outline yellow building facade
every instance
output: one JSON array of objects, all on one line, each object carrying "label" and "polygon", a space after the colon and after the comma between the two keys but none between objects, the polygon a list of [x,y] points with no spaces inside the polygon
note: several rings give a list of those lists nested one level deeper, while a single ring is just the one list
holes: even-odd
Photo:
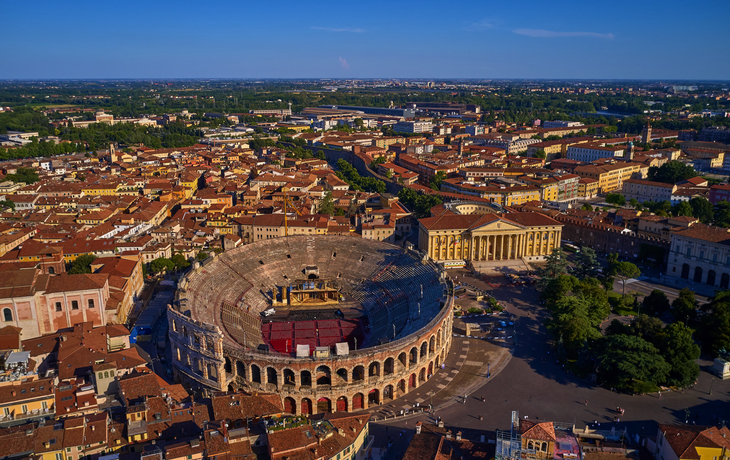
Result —
[{"label": "yellow building facade", "polygon": [[545,215],[531,212],[500,214],[484,214],[458,215],[447,209],[442,214],[419,220],[419,248],[427,253],[432,260],[439,262],[459,261],[470,262],[492,262],[510,260],[521,260],[540,261],[561,244],[562,224]]}]

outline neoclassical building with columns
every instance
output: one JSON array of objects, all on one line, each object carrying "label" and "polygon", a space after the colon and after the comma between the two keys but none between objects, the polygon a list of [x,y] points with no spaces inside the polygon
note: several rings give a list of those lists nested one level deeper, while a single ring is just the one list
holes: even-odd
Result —
[{"label": "neoclassical building with columns", "polygon": [[457,206],[437,206],[432,211],[432,216],[419,220],[419,249],[427,253],[432,260],[450,265],[485,263],[511,260],[540,261],[554,249],[560,246],[562,226],[559,222],[544,214],[533,212],[496,213],[489,205],[477,205],[462,204]]}]

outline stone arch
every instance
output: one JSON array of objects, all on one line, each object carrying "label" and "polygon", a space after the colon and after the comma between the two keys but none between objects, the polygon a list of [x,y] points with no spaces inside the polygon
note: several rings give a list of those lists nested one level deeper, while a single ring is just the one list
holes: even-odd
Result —
[{"label": "stone arch", "polygon": [[434,373],[434,363],[433,361],[429,363],[428,368],[427,374],[429,379]]},{"label": "stone arch", "polygon": [[353,396],[352,401],[352,410],[354,411],[364,409],[364,395],[361,393],[357,393]]},{"label": "stone arch", "polygon": [[360,381],[364,380],[365,376],[365,370],[364,366],[360,365],[353,367],[352,376],[352,378],[353,382]]},{"label": "stone arch", "polygon": [[287,413],[292,414],[296,414],[296,401],[291,397],[288,397],[284,398],[284,412]]},{"label": "stone arch", "polygon": [[182,327],[182,336],[187,339],[189,338],[189,336],[187,328],[184,324]]},{"label": "stone arch", "polygon": [[232,363],[229,357],[226,356],[224,359],[224,368],[225,372],[230,373],[234,372],[233,371],[232,367]]},{"label": "stone arch", "polygon": [[301,414],[309,415],[313,413],[312,401],[308,398],[303,398],[301,401]]},{"label": "stone arch", "polygon": [[425,383],[426,379],[426,369],[424,366],[419,372],[419,383]]},{"label": "stone arch", "polygon": [[337,376],[344,382],[347,383],[348,381],[348,370],[345,368],[338,368],[336,372]]},{"label": "stone arch", "polygon": [[395,399],[394,398],[394,389],[393,385],[388,385],[384,387],[383,394],[383,398],[384,402]]},{"label": "stone arch", "polygon": [[413,373],[409,376],[409,380],[408,383],[409,383],[408,387],[409,391],[416,388],[417,386],[417,377],[415,373]]},{"label": "stone arch", "polygon": [[403,352],[398,355],[398,360],[402,365],[402,366],[407,368],[408,364],[408,358],[406,353],[404,352]]},{"label": "stone arch", "polygon": [[703,275],[703,271],[702,267],[698,266],[695,268],[694,275],[694,279],[693,277],[694,282],[700,283],[702,280]]},{"label": "stone arch", "polygon": [[394,373],[395,371],[395,362],[394,358],[390,357],[385,360],[384,365],[384,375],[390,375]]},{"label": "stone arch", "polygon": [[336,401],[336,408],[337,412],[348,412],[348,401],[347,397],[343,396],[340,396]]},{"label": "stone arch", "polygon": [[228,392],[234,392],[235,390],[232,384],[229,384],[228,387]]},{"label": "stone arch", "polygon": [[324,397],[320,397],[317,401],[317,409],[316,413],[325,413],[332,412],[332,407],[331,400],[328,398]]},{"label": "stone arch", "polygon": [[220,377],[218,373],[218,369],[214,364],[210,363],[206,363],[205,366],[207,366],[208,379],[215,381],[218,381]]},{"label": "stone arch", "polygon": [[409,363],[410,365],[417,364],[418,362],[418,351],[417,347],[412,347],[409,354]]},{"label": "stone arch", "polygon": [[425,341],[421,344],[420,349],[420,355],[419,359],[421,359],[421,360],[426,358],[428,353],[428,345],[427,341]]},{"label": "stone arch", "polygon": [[683,279],[689,279],[690,266],[686,263],[685,262],[682,266],[681,277]]},{"label": "stone arch", "polygon": [[276,385],[278,386],[278,374],[275,368],[271,367],[267,367],[266,370],[266,383]]},{"label": "stone arch", "polygon": [[283,379],[282,384],[287,385],[296,385],[296,380],[294,371],[288,368],[283,368],[282,373]]},{"label": "stone arch", "polygon": [[715,270],[709,270],[708,273],[707,277],[706,284],[710,286],[714,286],[715,284],[716,278],[716,274]]},{"label": "stone arch", "polygon": [[246,366],[243,362],[239,361],[236,361],[236,372],[238,376],[245,379],[246,375]]},{"label": "stone arch", "polygon": [[368,407],[372,407],[372,406],[380,404],[380,393],[378,389],[377,388],[375,389],[371,389],[368,394]]},{"label": "stone arch", "polygon": [[405,379],[401,379],[398,383],[396,388],[397,390],[397,394],[395,398],[393,399],[395,399],[400,396],[405,394],[407,392]]},{"label": "stone arch", "polygon": [[251,364],[251,380],[253,383],[257,383],[261,384],[261,371],[259,366],[255,364]]},{"label": "stone arch", "polygon": [[442,329],[439,328],[436,335],[436,346],[437,348],[441,348],[442,340]]},{"label": "stone arch", "polygon": [[728,289],[729,286],[730,288],[730,274],[726,273],[721,274],[720,288],[723,289]]},{"label": "stone arch", "polygon": [[[303,370],[300,374],[300,386],[305,387],[311,387],[312,385],[312,375],[310,371],[308,370]],[[311,405],[311,400],[310,402],[310,407]]]},{"label": "stone arch", "polygon": [[370,363],[368,371],[368,376],[371,377],[380,376],[380,362],[376,361]]},{"label": "stone arch", "polygon": [[435,352],[435,348],[436,344],[435,336],[431,336],[429,340],[429,355],[431,355]]},{"label": "stone arch", "polygon": [[318,386],[323,385],[331,385],[331,371],[329,367],[325,365],[321,365],[316,368],[316,382]]}]

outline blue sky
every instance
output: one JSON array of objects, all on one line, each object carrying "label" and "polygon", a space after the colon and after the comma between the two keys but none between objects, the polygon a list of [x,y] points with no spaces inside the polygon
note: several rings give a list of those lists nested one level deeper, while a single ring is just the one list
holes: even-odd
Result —
[{"label": "blue sky", "polygon": [[0,39],[4,57],[0,62],[0,79],[17,78],[304,78],[610,78],[730,80],[730,0],[706,0],[701,2],[640,0],[626,1],[436,1],[404,2],[219,1],[157,0],[113,2],[63,1],[4,1]]}]

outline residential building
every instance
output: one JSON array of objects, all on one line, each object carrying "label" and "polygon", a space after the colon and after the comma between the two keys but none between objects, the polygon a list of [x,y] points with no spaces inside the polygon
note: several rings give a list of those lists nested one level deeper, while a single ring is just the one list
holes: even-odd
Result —
[{"label": "residential building", "polygon": [[635,199],[641,203],[648,201],[654,202],[669,201],[672,199],[672,195],[677,189],[677,185],[639,179],[628,179],[623,182],[621,192],[627,200]]},{"label": "residential building", "polygon": [[433,123],[425,121],[401,121],[393,125],[393,130],[398,133],[407,133],[411,134],[418,133],[429,133],[433,131]]},{"label": "residential building", "polygon": [[730,454],[730,430],[726,427],[699,426],[693,425],[669,425],[659,424],[652,453],[657,460],[709,460],[722,459]]},{"label": "residential building", "polygon": [[575,160],[585,162],[592,162],[599,159],[606,158],[624,158],[624,152],[626,151],[626,147],[622,146],[609,146],[602,144],[579,144],[577,145],[572,145],[567,148],[566,155],[567,159]]},{"label": "residential building", "polygon": [[666,271],[668,277],[684,279],[724,289],[730,288],[730,229],[715,227],[702,224],[695,224],[683,229],[674,231],[671,238],[671,251]]}]

